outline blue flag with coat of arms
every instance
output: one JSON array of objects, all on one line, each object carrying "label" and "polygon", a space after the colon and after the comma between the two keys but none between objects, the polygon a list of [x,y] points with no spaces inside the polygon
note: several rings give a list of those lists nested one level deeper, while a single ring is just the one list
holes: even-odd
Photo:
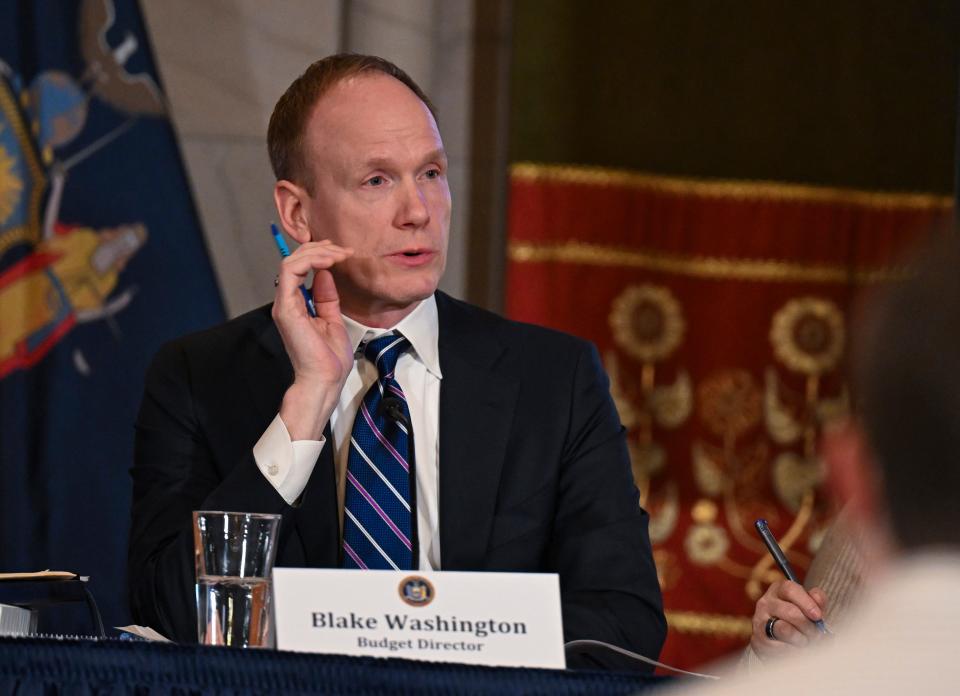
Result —
[{"label": "blue flag with coat of arms", "polygon": [[[90,585],[108,627],[129,622],[125,579],[134,421],[148,361],[163,341],[222,320],[224,313],[136,0],[0,0],[0,572],[58,569],[91,576]],[[47,617],[47,629],[89,632],[83,613]]]}]

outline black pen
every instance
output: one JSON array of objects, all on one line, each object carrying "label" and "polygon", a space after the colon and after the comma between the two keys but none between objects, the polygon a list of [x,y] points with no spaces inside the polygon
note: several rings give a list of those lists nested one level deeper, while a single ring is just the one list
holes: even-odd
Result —
[{"label": "black pen", "polygon": [[[780,569],[788,580],[799,584],[798,580],[789,562],[780,546],[770,530],[766,519],[758,519],[755,523],[756,528],[768,550]],[[824,634],[831,633],[822,619],[820,620],[812,621],[820,632]]]}]

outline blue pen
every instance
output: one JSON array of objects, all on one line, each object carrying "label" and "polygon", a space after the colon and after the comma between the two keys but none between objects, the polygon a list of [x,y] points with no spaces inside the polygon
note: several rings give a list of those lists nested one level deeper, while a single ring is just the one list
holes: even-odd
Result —
[{"label": "blue pen", "polygon": [[[799,584],[793,569],[769,528],[766,519],[759,519],[754,523],[756,528],[768,550],[787,579],[791,581]],[[827,634],[832,633],[822,619],[813,622],[821,634]]]},{"label": "blue pen", "polygon": [[[282,258],[287,258],[290,254],[290,250],[276,225],[273,223],[270,224],[272,235]],[[302,283],[299,288],[304,298],[307,310],[311,317],[316,318],[317,316],[313,300],[310,293]]]}]

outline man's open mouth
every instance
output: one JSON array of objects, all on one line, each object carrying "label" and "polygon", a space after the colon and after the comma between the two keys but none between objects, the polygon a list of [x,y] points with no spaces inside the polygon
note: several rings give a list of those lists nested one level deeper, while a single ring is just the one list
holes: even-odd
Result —
[{"label": "man's open mouth", "polygon": [[410,249],[398,251],[393,254],[394,256],[415,257],[423,255],[432,253],[432,250],[425,248],[413,248],[415,249]]},{"label": "man's open mouth", "polygon": [[429,263],[431,259],[435,256],[435,251],[428,249],[408,249],[391,254],[390,257],[394,259],[401,264],[409,266],[417,266]]}]

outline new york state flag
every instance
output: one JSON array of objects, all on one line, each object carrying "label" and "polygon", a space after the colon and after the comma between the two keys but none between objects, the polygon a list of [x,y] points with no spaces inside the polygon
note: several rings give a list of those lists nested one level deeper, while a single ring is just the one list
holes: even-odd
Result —
[{"label": "new york state flag", "polygon": [[[128,623],[125,570],[134,418],[148,361],[163,341],[223,319],[223,309],[136,0],[0,0],[0,572],[57,568],[88,575],[107,626]],[[47,630],[88,631],[84,614],[63,612],[47,618]]]}]

